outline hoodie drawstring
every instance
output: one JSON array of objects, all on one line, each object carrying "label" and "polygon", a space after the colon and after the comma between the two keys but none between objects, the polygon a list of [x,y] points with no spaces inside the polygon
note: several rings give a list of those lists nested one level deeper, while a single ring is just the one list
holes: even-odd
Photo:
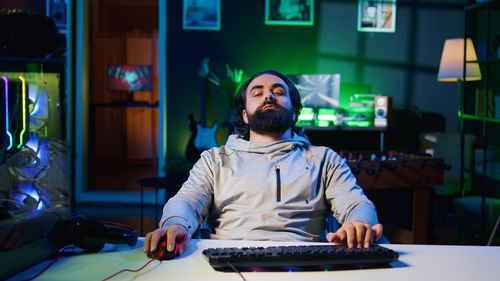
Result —
[{"label": "hoodie drawstring", "polygon": [[281,182],[280,169],[277,165],[275,168],[276,174],[277,190],[276,197],[276,201],[279,202],[281,201]]}]

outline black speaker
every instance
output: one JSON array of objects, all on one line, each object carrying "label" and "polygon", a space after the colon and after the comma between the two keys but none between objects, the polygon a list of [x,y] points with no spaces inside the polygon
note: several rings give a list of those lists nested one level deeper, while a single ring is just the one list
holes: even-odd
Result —
[{"label": "black speaker", "polygon": [[9,57],[42,57],[52,53],[56,50],[58,39],[58,32],[52,19],[45,16],[16,13],[14,14],[0,15],[0,43],[0,56]]},{"label": "black speaker", "polygon": [[375,96],[374,101],[374,110],[375,114],[374,125],[376,127],[386,127],[390,125],[392,120],[392,101],[391,97],[385,96]]}]

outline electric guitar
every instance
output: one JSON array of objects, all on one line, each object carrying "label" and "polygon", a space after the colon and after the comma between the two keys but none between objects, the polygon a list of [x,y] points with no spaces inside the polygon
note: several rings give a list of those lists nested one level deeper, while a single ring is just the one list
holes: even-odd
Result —
[{"label": "electric guitar", "polygon": [[215,137],[218,129],[218,125],[215,121],[211,128],[206,126],[206,98],[210,91],[211,84],[218,86],[220,85],[220,79],[215,74],[210,71],[209,64],[209,58],[204,58],[198,74],[203,78],[203,90],[200,99],[201,99],[200,106],[200,121],[196,122],[194,119],[193,114],[190,114],[188,118],[188,124],[191,134],[186,151],[186,158],[192,162],[195,162],[199,159],[201,152],[210,148],[219,146]]}]

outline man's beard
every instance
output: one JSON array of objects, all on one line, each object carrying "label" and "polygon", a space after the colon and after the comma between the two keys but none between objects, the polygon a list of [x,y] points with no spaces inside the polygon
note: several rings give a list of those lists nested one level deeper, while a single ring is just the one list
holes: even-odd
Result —
[{"label": "man's beard", "polygon": [[[294,123],[294,117],[293,112],[286,109],[274,102],[267,102],[260,106],[259,106],[253,114],[248,116],[249,122],[248,124],[250,129],[254,132],[259,134],[272,133],[282,134],[292,127]],[[264,106],[269,105],[274,105],[274,107],[268,108],[264,111]]]}]

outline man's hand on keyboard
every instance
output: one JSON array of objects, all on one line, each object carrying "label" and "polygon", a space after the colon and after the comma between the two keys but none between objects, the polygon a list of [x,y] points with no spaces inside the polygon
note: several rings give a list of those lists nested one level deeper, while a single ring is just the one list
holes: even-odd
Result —
[{"label": "man's hand on keyboard", "polygon": [[342,227],[337,230],[337,232],[327,234],[327,241],[334,243],[346,244],[350,248],[356,247],[360,248],[364,247],[366,248],[370,247],[373,241],[378,239],[382,236],[383,228],[381,224],[377,224],[373,226],[363,222],[357,221],[348,221],[343,224]]},{"label": "man's hand on keyboard", "polygon": [[186,251],[188,247],[190,242],[190,238],[187,229],[182,225],[176,225],[178,224],[159,228],[153,231],[148,233],[145,237],[143,250],[145,254],[155,251],[157,247],[159,242],[162,237],[166,236],[167,242],[167,249],[169,252],[174,251],[175,244],[179,244],[182,243],[182,247],[179,252],[179,256]]}]

